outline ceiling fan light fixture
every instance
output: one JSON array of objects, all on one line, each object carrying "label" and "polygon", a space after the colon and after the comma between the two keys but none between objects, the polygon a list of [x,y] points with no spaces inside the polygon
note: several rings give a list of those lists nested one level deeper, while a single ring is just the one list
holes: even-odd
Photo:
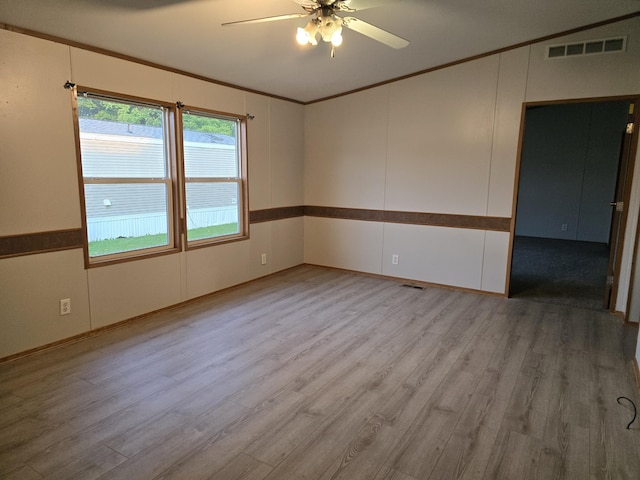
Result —
[{"label": "ceiling fan light fixture", "polygon": [[309,43],[309,39],[307,34],[304,29],[305,28],[299,27],[297,28],[296,41],[301,45],[305,45]]},{"label": "ceiling fan light fixture", "polygon": [[323,12],[317,18],[310,20],[304,28],[300,27],[297,28],[296,37],[297,42],[301,45],[305,45],[310,44],[314,46],[318,44],[317,38],[319,34],[323,41],[331,44],[333,57],[334,48],[342,45],[343,41],[342,33],[343,27],[343,19],[339,17],[332,12]]},{"label": "ceiling fan light fixture", "polygon": [[367,8],[388,2],[393,0],[350,0],[295,0],[301,6],[305,13],[295,13],[222,23],[223,26],[260,23],[314,16],[305,27],[299,27],[296,31],[296,40],[302,46],[309,45],[316,46],[320,38],[331,45],[331,57],[335,55],[335,48],[341,46],[343,42],[342,32],[344,28],[352,29],[361,34],[395,49],[403,48],[409,45],[409,41],[392,33],[386,31],[356,17],[348,16],[344,17],[336,15],[336,13],[351,12],[358,10],[357,5],[352,6],[352,2],[357,3],[362,8]]},{"label": "ceiling fan light fixture", "polygon": [[332,46],[337,47],[341,45],[342,45],[343,41],[342,32],[342,27],[340,27],[340,29],[335,31],[331,38],[331,42]]},{"label": "ceiling fan light fixture", "polygon": [[297,42],[301,45],[311,44],[312,45],[317,45],[316,36],[318,32],[318,26],[315,21],[316,20],[311,20],[304,28],[298,27],[296,36]]},{"label": "ceiling fan light fixture", "polygon": [[342,30],[342,22],[340,18],[333,14],[330,15],[319,17],[319,30],[323,40],[328,43],[331,42],[333,37],[335,33]]}]

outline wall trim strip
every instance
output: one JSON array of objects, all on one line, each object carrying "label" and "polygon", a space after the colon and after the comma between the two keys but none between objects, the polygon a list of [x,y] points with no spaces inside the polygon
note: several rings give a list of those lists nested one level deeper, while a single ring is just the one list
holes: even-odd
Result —
[{"label": "wall trim strip", "polygon": [[467,215],[421,212],[414,212],[379,210],[356,209],[332,207],[310,206],[304,206],[304,216],[320,217],[403,224],[455,228],[463,228],[506,232],[510,232],[511,217],[498,217]]},{"label": "wall trim strip", "polygon": [[[429,226],[433,226],[509,232],[512,218],[419,212],[395,211],[318,206],[289,206],[250,211],[250,223],[255,224],[305,216],[349,220]],[[84,238],[83,229],[75,229],[33,233],[0,237],[0,258],[5,258],[73,249],[83,248]]]},{"label": "wall trim strip", "polygon": [[65,250],[74,249],[83,247],[84,234],[82,229],[71,229],[67,230],[52,231],[0,237],[0,258],[12,257]]},{"label": "wall trim strip", "polygon": [[251,211],[249,215],[251,224],[267,222],[304,216],[304,206],[290,206],[288,207],[279,207],[267,209]]}]

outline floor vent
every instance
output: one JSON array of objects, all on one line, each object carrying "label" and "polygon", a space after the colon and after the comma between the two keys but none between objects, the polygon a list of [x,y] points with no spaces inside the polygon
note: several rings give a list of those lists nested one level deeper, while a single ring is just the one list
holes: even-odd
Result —
[{"label": "floor vent", "polygon": [[424,290],[424,287],[417,285],[406,284],[402,284],[402,287],[412,288],[415,289]]},{"label": "floor vent", "polygon": [[618,37],[580,42],[576,42],[559,45],[552,45],[547,47],[546,59],[572,57],[577,56],[601,54],[622,52],[626,50],[627,36],[623,37]]}]

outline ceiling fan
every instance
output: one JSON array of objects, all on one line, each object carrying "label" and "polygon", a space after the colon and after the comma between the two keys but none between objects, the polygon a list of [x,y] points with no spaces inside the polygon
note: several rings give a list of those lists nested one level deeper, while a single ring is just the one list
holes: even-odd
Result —
[{"label": "ceiling fan", "polygon": [[352,16],[340,16],[336,13],[344,13],[351,14],[359,10],[375,7],[399,1],[400,0],[293,0],[302,7],[305,13],[295,13],[223,23],[222,26],[228,26],[249,24],[307,17],[313,17],[304,28],[298,26],[296,38],[299,44],[304,45],[310,44],[314,46],[318,44],[318,35],[325,43],[331,43],[331,57],[335,56],[335,47],[342,45],[342,28],[346,27],[393,48],[399,49],[405,47],[409,44],[407,40],[364,21]]}]

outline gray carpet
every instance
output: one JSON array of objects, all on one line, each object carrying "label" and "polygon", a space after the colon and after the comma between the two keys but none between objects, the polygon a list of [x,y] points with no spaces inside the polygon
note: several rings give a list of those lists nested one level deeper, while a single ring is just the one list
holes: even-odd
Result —
[{"label": "gray carpet", "polygon": [[510,291],[510,297],[550,303],[563,304],[598,310],[605,308],[604,297],[609,251],[607,244],[587,242],[516,236],[514,244]]}]

